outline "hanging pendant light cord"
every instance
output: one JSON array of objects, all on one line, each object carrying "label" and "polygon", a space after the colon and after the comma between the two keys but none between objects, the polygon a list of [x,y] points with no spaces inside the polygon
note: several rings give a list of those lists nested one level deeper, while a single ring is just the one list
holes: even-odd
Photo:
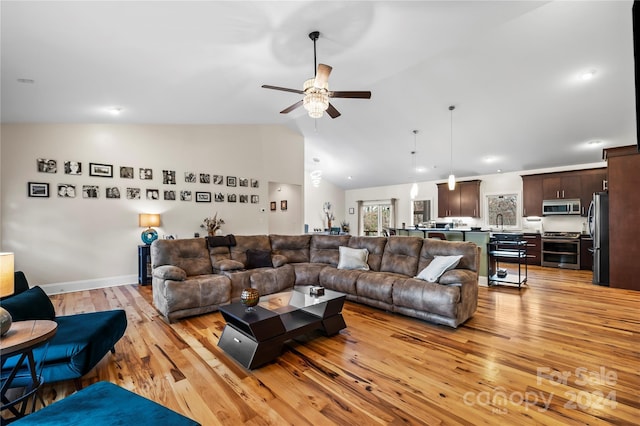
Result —
[{"label": "hanging pendant light cord", "polygon": [[451,111],[450,126],[451,143],[450,146],[450,174],[453,174],[452,170],[453,158],[453,111],[455,108],[454,106],[450,106],[449,109]]}]

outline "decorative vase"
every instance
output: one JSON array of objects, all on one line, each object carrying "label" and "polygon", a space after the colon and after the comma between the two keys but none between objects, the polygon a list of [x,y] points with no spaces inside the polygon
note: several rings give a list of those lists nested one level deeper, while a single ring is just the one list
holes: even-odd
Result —
[{"label": "decorative vase", "polygon": [[258,304],[260,296],[258,290],[254,288],[246,288],[242,290],[240,298],[241,303],[246,307],[246,311],[249,312],[254,311],[254,307]]},{"label": "decorative vase", "polygon": [[0,335],[4,335],[10,328],[12,323],[12,318],[9,312],[5,309],[1,307],[0,308]]},{"label": "decorative vase", "polygon": [[328,220],[327,224],[328,226],[329,231],[331,231],[332,224],[331,220]]}]

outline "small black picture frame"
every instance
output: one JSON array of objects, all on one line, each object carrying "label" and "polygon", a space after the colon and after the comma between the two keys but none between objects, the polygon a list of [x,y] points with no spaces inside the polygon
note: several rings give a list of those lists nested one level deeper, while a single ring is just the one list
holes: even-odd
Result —
[{"label": "small black picture frame", "polygon": [[276,203],[277,202],[274,201],[270,202],[270,209],[271,211],[275,211],[276,209]]},{"label": "small black picture frame", "polygon": [[113,165],[97,163],[89,163],[89,176],[112,178],[113,176]]},{"label": "small black picture frame", "polygon": [[45,198],[49,198],[49,183],[33,182],[28,182],[28,197]]},{"label": "small black picture frame", "polygon": [[354,214],[355,212],[354,208],[352,206],[351,209],[350,207],[348,211],[349,213],[350,214]]},{"label": "small black picture frame", "polygon": [[226,186],[231,187],[236,187],[237,183],[237,181],[236,177],[232,176],[227,176],[226,181]]},{"label": "small black picture frame", "polygon": [[286,211],[288,206],[287,200],[281,200],[280,205],[282,211]]},{"label": "small black picture frame", "polygon": [[196,192],[195,194],[196,198],[195,201],[198,202],[203,202],[210,203],[211,201],[211,192]]}]

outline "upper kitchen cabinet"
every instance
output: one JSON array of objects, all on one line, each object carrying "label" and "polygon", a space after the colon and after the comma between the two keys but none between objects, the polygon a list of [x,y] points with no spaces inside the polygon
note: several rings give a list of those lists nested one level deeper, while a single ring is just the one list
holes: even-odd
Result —
[{"label": "upper kitchen cabinet", "polygon": [[581,215],[586,216],[594,192],[599,192],[603,190],[607,177],[607,168],[599,168],[573,171],[522,176],[523,182],[523,216],[542,216],[542,200],[565,199],[581,199]]},{"label": "upper kitchen cabinet", "polygon": [[455,190],[449,190],[447,183],[438,184],[438,217],[480,217],[480,180],[472,180],[474,181],[456,182]]},{"label": "upper kitchen cabinet", "polygon": [[563,173],[556,173],[545,176],[542,181],[543,193],[543,199],[576,199],[581,197],[581,176],[573,172]]},{"label": "upper kitchen cabinet", "polygon": [[523,182],[523,216],[542,216],[542,206],[543,196],[542,175],[530,175],[528,176],[522,176]]}]

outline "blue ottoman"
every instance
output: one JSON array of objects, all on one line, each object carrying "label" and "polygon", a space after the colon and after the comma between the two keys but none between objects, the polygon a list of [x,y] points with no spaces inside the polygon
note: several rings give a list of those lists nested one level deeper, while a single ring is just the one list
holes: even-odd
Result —
[{"label": "blue ottoman", "polygon": [[153,426],[169,425],[173,426],[192,425],[200,424],[148,399],[108,382],[98,382],[74,394],[16,421],[11,425],[66,426],[75,426],[79,425],[102,426],[129,425],[142,426],[146,425]]}]

